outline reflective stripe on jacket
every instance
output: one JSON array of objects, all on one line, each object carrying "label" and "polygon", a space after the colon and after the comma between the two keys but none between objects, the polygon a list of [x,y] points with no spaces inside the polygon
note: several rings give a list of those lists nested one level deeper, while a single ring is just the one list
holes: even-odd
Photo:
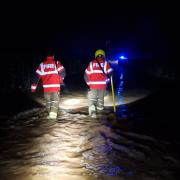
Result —
[{"label": "reflective stripe on jacket", "polygon": [[64,83],[63,82],[63,78],[60,75],[61,72],[65,71],[64,67],[62,65],[59,61],[55,61],[54,58],[50,57],[48,57],[45,61],[41,63],[36,71],[36,72],[38,75],[42,80],[44,92],[56,92],[60,91],[60,84]]},{"label": "reflective stripe on jacket", "polygon": [[95,60],[91,61],[88,66],[86,70],[85,69],[85,74],[87,77],[87,83],[91,89],[106,89],[106,83],[107,77],[106,75],[110,73],[111,71],[112,73],[112,68],[110,66],[108,62],[102,59],[100,60],[99,61],[99,62],[104,71],[103,73],[102,69],[99,66],[98,62]]}]

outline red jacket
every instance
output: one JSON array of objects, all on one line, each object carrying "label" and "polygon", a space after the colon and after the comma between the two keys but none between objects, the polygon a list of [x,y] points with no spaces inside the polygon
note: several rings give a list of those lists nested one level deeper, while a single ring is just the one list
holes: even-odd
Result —
[{"label": "red jacket", "polygon": [[107,61],[103,59],[100,59],[99,62],[105,73],[105,75],[102,70],[99,66],[97,61],[95,60],[91,61],[88,66],[86,70],[85,69],[85,74],[87,77],[87,83],[91,89],[106,89],[106,84],[107,76],[105,76],[114,70],[112,69]]},{"label": "red jacket", "polygon": [[60,84],[64,83],[63,82],[63,78],[60,74],[64,71],[65,71],[64,67],[62,65],[59,61],[55,61],[53,57],[49,56],[45,61],[41,63],[36,71],[39,77],[39,79],[41,78],[42,80],[44,92],[56,92],[60,91]]}]

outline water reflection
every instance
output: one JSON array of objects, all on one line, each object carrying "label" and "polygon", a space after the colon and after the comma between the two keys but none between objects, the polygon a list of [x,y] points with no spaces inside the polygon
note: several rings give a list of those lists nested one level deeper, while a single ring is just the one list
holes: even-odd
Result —
[{"label": "water reflection", "polygon": [[117,94],[119,101],[118,105],[119,103],[120,105],[118,109],[118,113],[121,117],[126,118],[127,116],[127,108],[124,97],[124,70],[122,66],[120,69],[119,84],[118,88],[117,89]]},{"label": "water reflection", "polygon": [[[64,110],[61,111],[57,121],[51,121],[38,117],[40,111],[38,109],[35,111],[31,111],[29,115],[26,113],[26,119],[17,119],[13,121],[0,122],[0,139],[1,143],[0,150],[0,179],[31,180],[88,180],[122,178],[137,177],[137,179],[142,179],[141,177],[149,178],[150,175],[157,178],[167,176],[166,172],[170,172],[171,179],[173,179],[172,173],[174,167],[177,167],[179,163],[172,155],[161,150],[167,149],[168,143],[160,144],[157,140],[150,137],[129,132],[125,132],[121,129],[112,129],[111,126],[107,126],[107,122],[111,122],[109,113],[99,116],[99,118],[93,120],[86,115],[83,110],[71,113]],[[150,171],[153,173],[149,175]],[[163,174],[165,170],[165,176]]]},{"label": "water reflection", "polygon": [[[14,120],[0,121],[0,140],[1,144],[0,149],[0,179],[15,180],[95,180],[104,179],[108,180],[115,179],[158,179],[156,180],[168,179],[175,180],[174,173],[180,167],[180,163],[177,157],[172,154],[169,150],[171,146],[170,142],[160,141],[148,136],[131,132],[129,127],[127,132],[118,126],[113,124],[113,117],[110,110],[99,115],[97,119],[92,119],[87,116],[87,100],[85,95],[81,93],[62,98],[61,110],[57,121],[49,121],[41,116],[41,109],[36,109],[23,113]],[[128,95],[129,100],[125,99],[125,77],[123,69],[121,71],[117,92],[119,104],[118,111],[120,117],[128,117],[128,109],[125,103],[128,103],[143,97],[142,96]],[[120,125],[123,121],[118,121]]]}]

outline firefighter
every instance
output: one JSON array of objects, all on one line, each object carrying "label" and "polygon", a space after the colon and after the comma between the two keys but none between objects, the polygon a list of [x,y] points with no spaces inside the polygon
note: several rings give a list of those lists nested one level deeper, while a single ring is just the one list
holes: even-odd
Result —
[{"label": "firefighter", "polygon": [[108,76],[112,75],[112,72],[113,70],[108,63],[105,58],[105,53],[102,49],[98,49],[95,53],[95,59],[90,62],[86,70],[85,69],[84,78],[86,83],[89,87],[90,89],[88,92],[88,106],[89,114],[92,118],[96,118],[96,115],[97,111],[102,111],[104,108],[104,99],[105,91],[107,86],[106,82],[107,83]]},{"label": "firefighter", "polygon": [[37,68],[33,84],[31,86],[31,92],[36,92],[37,86],[40,79],[42,80],[43,89],[44,93],[44,97],[46,101],[46,109],[48,113],[48,119],[56,119],[57,117],[58,110],[59,106],[60,96],[61,85],[62,85],[66,74],[65,69],[62,65],[60,61],[56,61],[53,53],[50,52],[47,56],[43,63],[41,62],[38,68]]}]

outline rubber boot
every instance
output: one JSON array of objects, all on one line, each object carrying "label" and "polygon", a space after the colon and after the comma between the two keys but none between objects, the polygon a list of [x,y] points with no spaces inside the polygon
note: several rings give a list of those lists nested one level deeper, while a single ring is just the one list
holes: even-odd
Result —
[{"label": "rubber boot", "polygon": [[93,117],[91,118],[96,118],[96,109],[95,105],[91,105],[89,108],[89,116]]},{"label": "rubber boot", "polygon": [[49,119],[57,119],[57,113],[55,112],[50,112],[48,118]]}]

